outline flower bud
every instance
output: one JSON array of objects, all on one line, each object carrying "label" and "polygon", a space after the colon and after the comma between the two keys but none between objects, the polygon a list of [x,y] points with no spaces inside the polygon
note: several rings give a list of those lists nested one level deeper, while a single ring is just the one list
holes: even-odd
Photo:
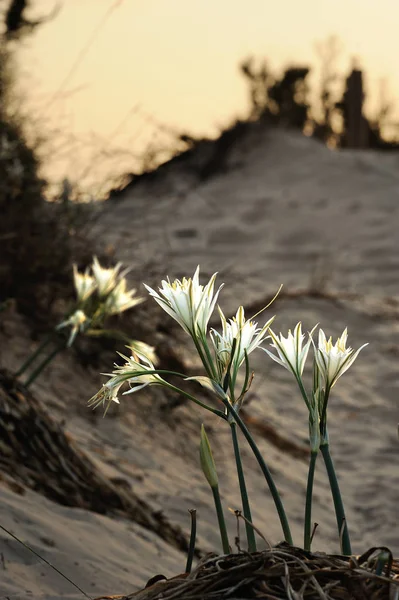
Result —
[{"label": "flower bud", "polygon": [[201,430],[200,455],[201,466],[205,476],[211,488],[216,488],[218,485],[218,478],[216,468],[211,449],[209,441],[203,424]]}]

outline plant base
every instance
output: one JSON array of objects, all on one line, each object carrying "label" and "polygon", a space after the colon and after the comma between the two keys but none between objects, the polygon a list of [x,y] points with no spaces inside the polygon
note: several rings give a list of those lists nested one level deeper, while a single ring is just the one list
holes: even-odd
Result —
[{"label": "plant base", "polygon": [[227,598],[238,600],[266,598],[279,600],[296,598],[306,600],[334,599],[349,600],[360,598],[371,600],[383,600],[396,597],[399,592],[399,561],[390,560],[384,567],[382,576],[376,574],[377,560],[380,548],[372,549],[358,557],[349,557],[319,553],[311,553],[282,543],[266,551],[249,554],[235,554],[224,556],[206,556],[189,575],[183,574],[168,580],[159,575],[149,581],[145,589],[125,596],[102,596],[103,599],[110,598],[124,600],[181,600],[219,600]]}]

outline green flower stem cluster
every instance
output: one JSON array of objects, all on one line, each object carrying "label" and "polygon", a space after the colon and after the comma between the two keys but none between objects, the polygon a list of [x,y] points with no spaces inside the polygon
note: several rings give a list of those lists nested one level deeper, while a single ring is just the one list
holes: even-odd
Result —
[{"label": "green flower stem cluster", "polygon": [[[199,283],[199,266],[193,277],[174,281],[164,280],[158,292],[146,286],[149,293],[164,310],[179,323],[192,340],[207,374],[186,378],[184,374],[156,369],[150,357],[144,353],[122,356],[124,365],[116,365],[108,380],[88,403],[94,408],[101,405],[107,410],[113,401],[119,403],[118,395],[122,386],[127,382],[130,388],[122,394],[131,394],[149,385],[158,385],[179,393],[229,424],[231,432],[249,551],[256,552],[255,529],[252,525],[251,510],[239,445],[237,425],[250,446],[266,480],[279,517],[285,541],[293,544],[288,520],[281,498],[270,471],[252,435],[241,418],[239,413],[253,378],[249,363],[249,355],[257,348],[264,350],[271,358],[293,374],[309,413],[309,440],[311,453],[305,506],[304,547],[310,551],[311,539],[313,485],[318,454],[321,450],[329,478],[336,514],[343,554],[351,554],[350,540],[341,495],[329,450],[327,420],[327,407],[331,390],[340,376],[350,367],[364,346],[356,351],[346,347],[347,335],[346,329],[334,345],[320,328],[317,347],[313,339],[313,329],[305,344],[300,322],[286,338],[281,334],[277,335],[270,328],[274,318],[269,319],[261,328],[252,319],[246,320],[243,307],[239,307],[234,317],[228,320],[218,306],[222,330],[211,329],[208,333],[208,324],[221,288],[214,292],[216,272],[205,286]],[[205,430],[202,426],[200,451],[201,465],[213,493],[224,553],[229,549],[216,468]],[[172,375],[196,381],[212,393],[216,402],[223,403],[224,411],[206,404],[184,390],[169,383],[164,376]],[[302,376],[311,346],[314,354],[312,391],[307,392]],[[267,339],[271,339],[272,351],[260,345]],[[243,384],[239,386],[240,370],[243,370]]]},{"label": "green flower stem cluster", "polygon": [[304,524],[304,549],[309,550],[311,546],[312,526],[312,503],[313,487],[315,471],[318,454],[319,453],[311,450],[308,474],[306,493],[305,515]]},{"label": "green flower stem cluster", "polygon": [[54,336],[54,331],[53,333],[47,335],[43,341],[38,347],[27,359],[21,366],[15,374],[16,377],[22,375],[45,349],[51,342]]},{"label": "green flower stem cluster", "polygon": [[[82,273],[78,271],[76,265],[73,266],[73,275],[76,298],[74,305],[59,325],[48,335],[40,346],[30,355],[17,372],[16,376],[21,376],[30,368],[34,367],[30,374],[25,381],[25,386],[29,386],[60,351],[72,346],[78,334],[90,336],[102,336],[120,340],[132,346],[132,352],[149,355],[155,358],[152,348],[145,343],[132,340],[121,331],[103,329],[107,317],[123,312],[144,301],[144,298],[137,297],[135,289],[127,291],[127,282],[124,273],[120,273],[121,263],[112,268],[103,268],[95,256],[91,268]],[[48,349],[52,346],[50,352],[41,357]],[[64,334],[64,330],[69,330],[69,336]],[[39,358],[43,358],[35,366]]]},{"label": "green flower stem cluster", "polygon": [[246,532],[248,544],[248,552],[254,552],[257,550],[255,536],[253,527],[251,526],[252,522],[252,517],[245,480],[243,467],[241,459],[237,433],[237,426],[235,420],[229,419],[233,444],[234,452],[237,468],[238,479],[239,483],[242,502],[244,515],[246,519],[245,522]]},{"label": "green flower stem cluster", "polygon": [[[346,347],[347,339],[347,332],[346,328],[334,345],[331,337],[327,339],[323,330],[319,330],[318,342],[317,347],[312,337],[313,329],[307,342],[303,344],[305,336],[302,334],[301,323],[297,323],[293,334],[290,330],[286,338],[281,334],[277,335],[271,330],[272,347],[276,354],[267,349],[263,349],[270,357],[293,374],[297,382],[300,392],[309,412],[309,436],[311,455],[308,476],[306,496],[304,534],[304,548],[309,551],[311,547],[312,507],[313,488],[315,469],[319,450],[321,450],[329,479],[336,515],[337,524],[342,553],[349,556],[352,552],[349,533],[339,486],[332,459],[329,450],[329,442],[327,426],[327,408],[331,390],[337,381],[351,366],[360,352],[367,344],[362,345],[357,351]],[[310,393],[306,391],[302,377],[305,364],[311,344],[314,350],[313,369],[313,385]]]},{"label": "green flower stem cluster", "polygon": [[336,517],[339,538],[341,545],[341,550],[344,555],[351,555],[352,553],[351,545],[348,527],[342,498],[333,462],[329,450],[329,444],[322,444],[320,448],[324,461],[329,480],[331,490],[333,499]]},{"label": "green flower stem cluster", "polygon": [[[269,470],[259,451],[253,438],[238,414],[252,379],[250,370],[248,357],[266,338],[273,318],[260,328],[253,320],[246,320],[243,307],[239,307],[234,317],[228,321],[219,307],[221,322],[221,332],[213,329],[208,333],[208,323],[215,306],[220,289],[214,294],[215,273],[206,286],[199,284],[199,267],[192,278],[173,281],[163,281],[159,293],[146,286],[150,294],[166,312],[180,324],[184,330],[192,339],[204,367],[206,376],[190,377],[212,392],[216,401],[222,402],[225,408],[224,412],[200,402],[183,389],[174,387],[160,375],[177,375],[185,379],[184,374],[179,374],[157,370],[147,356],[138,361],[133,356],[124,358],[126,363],[115,368],[109,379],[89,402],[90,406],[95,407],[102,404],[106,411],[112,402],[119,402],[118,395],[120,389],[126,381],[130,387],[124,394],[129,394],[141,389],[146,385],[160,385],[178,392],[229,423],[231,430],[234,451],[241,494],[243,511],[247,523],[248,548],[253,552],[256,547],[253,529],[251,525],[251,514],[246,484],[239,449],[236,425],[240,428],[255,454],[268,483],[281,521],[286,542],[292,543],[292,539],[283,505]],[[238,373],[245,364],[245,374],[243,386],[238,386]]]}]

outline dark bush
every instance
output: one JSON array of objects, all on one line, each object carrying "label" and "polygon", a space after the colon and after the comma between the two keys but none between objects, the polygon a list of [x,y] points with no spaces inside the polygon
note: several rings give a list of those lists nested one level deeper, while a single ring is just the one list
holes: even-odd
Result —
[{"label": "dark bush", "polygon": [[35,149],[30,146],[24,133],[23,119],[13,105],[12,58],[4,41],[0,45],[0,302],[13,297],[22,312],[36,318],[47,317],[57,298],[72,291],[71,264],[74,259],[81,263],[90,261],[92,252],[90,244],[82,242],[83,236],[79,234],[84,222],[77,224],[71,213],[75,213],[80,209],[46,201],[44,195],[46,183],[39,175],[39,161]]}]

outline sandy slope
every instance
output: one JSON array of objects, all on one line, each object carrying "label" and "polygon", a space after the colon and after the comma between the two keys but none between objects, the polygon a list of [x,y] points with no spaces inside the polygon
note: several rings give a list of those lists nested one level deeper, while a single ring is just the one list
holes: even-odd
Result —
[{"label": "sandy slope", "polygon": [[[201,183],[196,174],[201,152],[163,168],[151,181],[144,180],[105,205],[95,232],[103,243],[114,247],[116,256],[128,264],[155,263],[158,275],[190,275],[200,262],[205,276],[217,269],[226,285],[221,296],[221,305],[229,314],[240,304],[259,306],[283,282],[288,295],[268,311],[277,315],[275,328],[285,330],[301,319],[307,329],[318,322],[334,336],[348,326],[352,346],[370,342],[351,371],[340,380],[331,399],[330,428],[332,450],[340,476],[355,552],[376,544],[386,544],[398,553],[397,500],[399,492],[397,424],[399,375],[398,294],[399,156],[368,153],[334,153],[297,133],[278,131],[266,132],[254,126],[231,150],[225,171]],[[205,549],[219,548],[210,496],[199,470],[197,450],[199,425],[205,417],[221,474],[221,485],[226,507],[240,505],[228,432],[225,427],[192,406],[184,406],[171,413],[161,414],[162,396],[152,392],[128,399],[106,419],[92,418],[83,405],[101,380],[95,371],[85,372],[71,356],[59,358],[33,389],[55,415],[66,419],[66,427],[108,476],[121,476],[150,504],[187,529],[187,508],[199,509],[199,544]],[[0,485],[2,523],[9,527],[71,576],[89,594],[128,592],[155,573],[175,574],[184,568],[184,556],[133,524],[58,506],[29,491],[23,498]],[[264,419],[300,445],[306,440],[306,413],[290,376],[259,351],[251,361],[256,373],[249,413]],[[7,568],[0,572],[0,591],[12,598],[33,596],[46,598],[77,597],[75,591],[0,533],[0,548]],[[271,466],[291,519],[296,542],[301,543],[304,494],[307,470],[306,460],[294,460],[265,439],[257,438]],[[268,538],[277,542],[282,536],[266,487],[248,450],[242,444],[255,521]],[[315,489],[315,519],[320,525],[314,547],[323,550],[338,550],[328,485],[320,462]],[[1,365],[13,368],[24,356],[29,339],[21,321],[15,316],[5,324],[0,340],[13,339],[12,347],[1,353]],[[312,297],[308,289],[322,289],[327,284],[325,297]],[[188,343],[185,355],[187,362],[195,360]],[[156,284],[153,268],[144,279]],[[43,541],[46,537],[54,541],[54,548]],[[229,524],[233,536],[235,525],[232,517]]]}]

